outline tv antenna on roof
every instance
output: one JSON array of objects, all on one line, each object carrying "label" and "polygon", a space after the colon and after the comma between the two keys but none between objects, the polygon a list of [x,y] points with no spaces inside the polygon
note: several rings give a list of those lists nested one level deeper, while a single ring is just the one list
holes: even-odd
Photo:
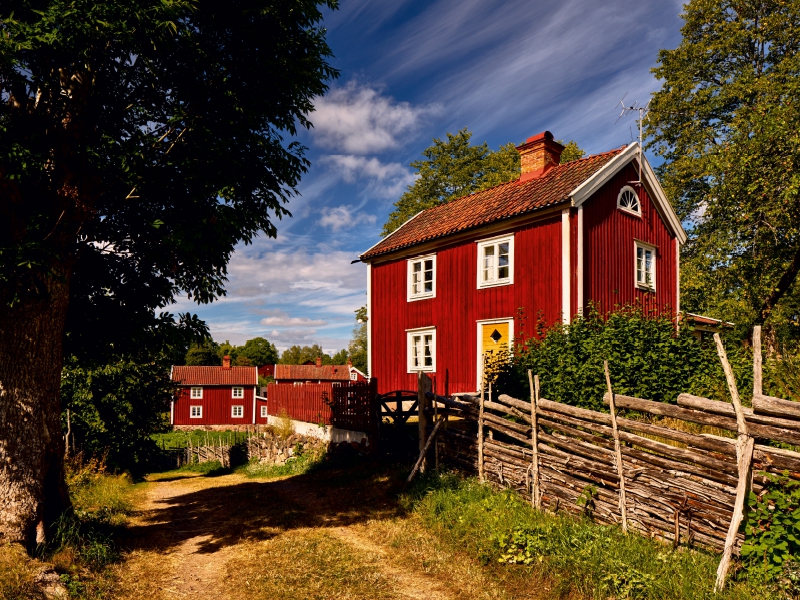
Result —
[{"label": "tv antenna on roof", "polygon": [[641,172],[642,174],[642,164],[643,122],[648,117],[650,101],[642,107],[637,100],[627,106],[624,101],[627,92],[619,102],[617,106],[621,106],[621,111],[615,123],[615,124],[624,117],[637,111],[639,116],[638,121],[639,130],[638,147],[639,176],[637,182],[629,182],[640,186],[642,182]]}]

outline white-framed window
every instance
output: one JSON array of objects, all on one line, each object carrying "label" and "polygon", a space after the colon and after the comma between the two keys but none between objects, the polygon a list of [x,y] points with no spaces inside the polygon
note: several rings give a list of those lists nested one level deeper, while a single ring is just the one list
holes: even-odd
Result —
[{"label": "white-framed window", "polygon": [[641,217],[641,206],[639,198],[633,187],[625,185],[620,191],[617,202],[617,207],[621,210]]},{"label": "white-framed window", "polygon": [[357,381],[358,379],[358,374],[355,372],[351,372],[350,375],[350,380],[353,381]]},{"label": "white-framed window", "polygon": [[479,288],[511,284],[513,283],[513,272],[514,236],[509,236],[478,242],[478,280],[477,284]]},{"label": "white-framed window", "polygon": [[655,290],[656,284],[656,247],[636,240],[635,245],[635,282],[637,287],[648,290]]},{"label": "white-framed window", "polygon": [[427,256],[414,258],[407,261],[408,267],[408,287],[407,300],[411,301],[435,297],[436,293],[436,254]]},{"label": "white-framed window", "polygon": [[232,398],[244,398],[244,388],[242,387],[233,387],[232,390]]},{"label": "white-framed window", "polygon": [[203,388],[201,387],[191,387],[190,390],[190,397],[193,399],[202,399],[203,397]]},{"label": "white-framed window", "polygon": [[201,405],[191,405],[190,408],[190,418],[202,418],[203,408]]},{"label": "white-framed window", "polygon": [[231,417],[234,418],[242,418],[244,413],[244,409],[243,405],[233,405],[231,408]]},{"label": "white-framed window", "polygon": [[267,410],[268,407],[266,405],[262,405],[260,408],[260,416],[263,418],[267,418],[268,415]]},{"label": "white-framed window", "polygon": [[412,373],[419,371],[435,371],[436,359],[436,332],[435,328],[409,330],[407,333],[408,339],[407,343],[408,349],[408,372]]}]

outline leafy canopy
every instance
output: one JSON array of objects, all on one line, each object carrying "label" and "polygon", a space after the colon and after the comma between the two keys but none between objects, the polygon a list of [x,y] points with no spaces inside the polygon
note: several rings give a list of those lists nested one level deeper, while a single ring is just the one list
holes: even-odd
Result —
[{"label": "leafy canopy", "polygon": [[249,242],[259,231],[275,236],[275,219],[289,214],[284,205],[309,165],[298,142],[286,143],[282,137],[310,124],[313,98],[327,91],[326,81],[338,74],[330,65],[320,6],[336,8],[337,0],[234,0],[222,3],[205,0],[48,0],[10,0],[0,5],[0,301],[10,304],[42,296],[49,280],[71,280],[68,331],[78,350],[124,350],[128,332],[151,323],[155,312],[183,292],[202,303],[224,294],[227,262],[237,242]]},{"label": "leafy canopy", "polygon": [[369,375],[368,370],[368,362],[367,311],[367,307],[363,306],[355,311],[356,325],[352,332],[352,338],[349,344],[349,353],[353,366],[358,369],[364,374]]},{"label": "leafy canopy", "polygon": [[777,0],[693,0],[685,6],[682,43],[674,50],[661,50],[654,75],[664,82],[661,90],[653,96],[647,127],[650,147],[665,160],[660,172],[664,187],[689,231],[689,239],[682,262],[682,304],[688,311],[707,312],[747,325],[767,320],[797,325],[798,293],[795,282],[800,265],[800,136],[800,2]]},{"label": "leafy canopy", "polygon": [[[497,151],[492,151],[486,142],[476,146],[470,144],[472,133],[465,127],[456,134],[446,133],[446,139],[434,138],[433,144],[422,152],[424,158],[411,163],[418,177],[396,203],[382,231],[382,235],[387,235],[399,227],[406,221],[421,211],[463,196],[517,179],[520,173],[520,157],[514,144],[510,142],[501,146]],[[574,141],[570,141],[565,147],[561,163],[583,157],[585,153]]]},{"label": "leafy canopy", "polygon": [[287,364],[300,365],[310,361],[315,362],[318,357],[322,359],[322,364],[326,365],[331,364],[343,364],[347,361],[346,351],[342,350],[335,355],[336,360],[342,360],[342,362],[334,362],[334,358],[330,355],[324,352],[322,347],[318,344],[304,346],[294,345],[284,351],[281,355],[279,362],[281,364]]}]

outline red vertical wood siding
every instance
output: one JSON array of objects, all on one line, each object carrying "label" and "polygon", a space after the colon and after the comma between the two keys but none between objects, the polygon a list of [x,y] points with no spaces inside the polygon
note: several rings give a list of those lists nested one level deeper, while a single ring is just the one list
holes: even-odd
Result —
[{"label": "red vertical wood siding", "polygon": [[277,416],[284,410],[292,419],[310,423],[318,423],[322,421],[327,425],[331,425],[331,410],[329,405],[325,403],[324,398],[331,399],[333,395],[333,383],[304,383],[299,385],[276,383],[268,384],[268,415]]},{"label": "red vertical wood siding", "polygon": [[[178,397],[173,408],[174,425],[244,425],[253,423],[253,408],[254,390],[253,386],[235,386],[244,388],[244,398],[232,398],[232,386],[182,386],[179,390]],[[190,418],[190,408],[193,404],[203,406],[203,418]],[[190,399],[190,387],[203,387],[203,399]],[[240,419],[231,417],[231,409],[233,405],[243,405],[243,415]]]},{"label": "red vertical wood siding", "polygon": [[[639,217],[617,209],[617,197],[622,187],[638,179],[637,170],[629,164],[584,203],[584,273],[585,299],[598,303],[603,311],[613,310],[617,306],[637,302],[650,309],[663,310],[673,310],[677,305],[676,256],[676,237],[670,233],[655,207],[645,187],[637,188],[643,215]],[[656,292],[639,290],[635,284],[635,239],[656,246]]]},{"label": "red vertical wood siding", "polygon": [[[378,379],[378,391],[382,393],[398,389],[416,389],[416,375],[407,373],[407,329],[436,326],[436,372],[431,374],[438,394],[475,391],[477,382],[477,320],[514,318],[514,336],[519,336],[523,329],[527,337],[533,334],[539,313],[548,324],[561,318],[561,215],[537,223],[508,231],[514,233],[514,284],[477,290],[477,244],[473,241],[458,243],[437,250],[436,298],[407,302],[406,286],[407,272],[406,259],[372,265],[372,313],[369,320],[372,336],[372,375]],[[499,233],[481,237],[474,240],[503,235]],[[523,319],[518,318],[518,309],[523,309]]]}]

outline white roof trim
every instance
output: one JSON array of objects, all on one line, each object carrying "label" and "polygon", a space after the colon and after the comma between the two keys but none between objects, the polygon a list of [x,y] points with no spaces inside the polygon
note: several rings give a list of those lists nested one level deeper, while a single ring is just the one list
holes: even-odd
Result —
[{"label": "white roof trim", "polygon": [[[625,149],[591,177],[578,186],[570,195],[573,206],[580,206],[605,183],[631,161],[639,158],[639,142],[632,142]],[[645,155],[642,168],[643,181],[647,186],[654,204],[670,230],[675,234],[680,244],[685,244],[687,237],[678,217],[668,200]]]},{"label": "white roof trim", "polygon": [[351,365],[349,366],[350,372],[356,371],[354,372],[356,372],[366,379],[369,379],[369,377],[364,373]]},{"label": "white roof trim", "polygon": [[[406,221],[388,235],[380,240],[375,244],[359,255],[359,259],[384,241],[388,239],[398,231],[418,216],[425,210],[420,211]],[[357,260],[353,262],[358,262]]]}]

